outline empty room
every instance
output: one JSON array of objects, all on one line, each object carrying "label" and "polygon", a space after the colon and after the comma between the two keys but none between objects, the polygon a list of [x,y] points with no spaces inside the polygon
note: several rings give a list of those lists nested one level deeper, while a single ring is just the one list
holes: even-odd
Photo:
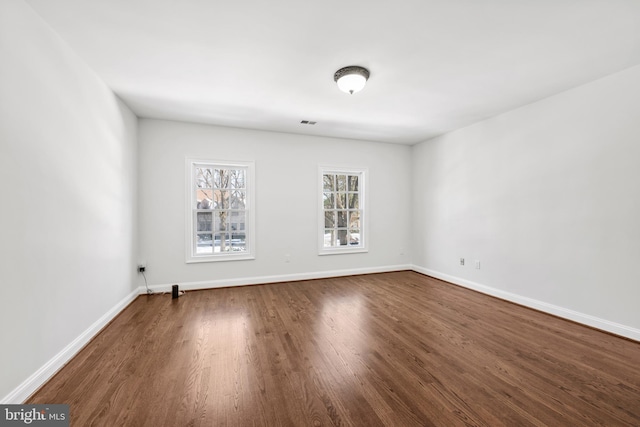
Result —
[{"label": "empty room", "polygon": [[439,0],[384,2],[204,1],[1,0],[0,5],[0,288],[0,425],[161,426],[640,426],[640,2],[631,0],[487,1]]}]

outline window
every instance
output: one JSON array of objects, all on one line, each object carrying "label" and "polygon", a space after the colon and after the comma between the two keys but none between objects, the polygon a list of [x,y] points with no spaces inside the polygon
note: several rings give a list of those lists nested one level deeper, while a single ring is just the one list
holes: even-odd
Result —
[{"label": "window", "polygon": [[254,259],[253,233],[254,229],[253,188],[253,162],[243,162],[198,161],[188,159],[187,164],[187,189],[188,193],[187,222],[187,262],[200,262],[247,259]]},{"label": "window", "polygon": [[352,169],[332,168],[320,166],[320,202],[321,210],[319,222],[320,235],[319,242],[319,253],[323,255],[340,253],[367,252],[365,226],[365,169]]}]

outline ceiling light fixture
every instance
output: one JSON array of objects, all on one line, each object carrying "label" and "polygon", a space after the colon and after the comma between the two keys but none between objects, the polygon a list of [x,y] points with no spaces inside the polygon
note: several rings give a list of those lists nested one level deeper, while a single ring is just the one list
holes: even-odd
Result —
[{"label": "ceiling light fixture", "polygon": [[339,69],[334,75],[334,80],[337,84],[340,90],[346,93],[353,94],[363,89],[370,75],[369,71],[365,68],[358,66],[350,66]]}]

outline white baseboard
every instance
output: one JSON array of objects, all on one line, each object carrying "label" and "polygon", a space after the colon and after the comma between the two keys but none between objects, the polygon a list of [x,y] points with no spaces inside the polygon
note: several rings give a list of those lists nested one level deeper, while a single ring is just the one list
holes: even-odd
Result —
[{"label": "white baseboard", "polygon": [[120,301],[79,336],[35,372],[10,393],[0,400],[0,404],[21,404],[32,394],[47,381],[61,368],[75,356],[86,344],[139,295],[140,291],[137,288]]},{"label": "white baseboard", "polygon": [[[172,284],[178,284],[181,290],[195,290],[226,287],[240,286],[306,280],[355,275],[379,273],[395,271],[412,270],[413,266],[408,263],[403,265],[398,265],[352,269],[337,270],[279,275],[267,276],[261,276],[203,281],[191,282],[177,282],[169,284],[153,285],[148,288],[155,292],[170,292]],[[141,293],[145,293],[146,289],[142,286]]]},{"label": "white baseboard", "polygon": [[418,266],[413,265],[411,269],[417,272],[470,289],[531,308],[566,319],[588,326],[637,341],[640,341],[640,330],[635,328],[569,309],[519,295],[450,275]]}]

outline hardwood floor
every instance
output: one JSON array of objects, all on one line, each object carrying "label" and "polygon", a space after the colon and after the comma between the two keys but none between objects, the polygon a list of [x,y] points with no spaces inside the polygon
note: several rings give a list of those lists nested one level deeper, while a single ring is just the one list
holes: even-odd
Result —
[{"label": "hardwood floor", "polygon": [[168,295],[140,296],[26,403],[70,403],[72,426],[331,426],[541,426],[640,425],[640,343],[629,341],[411,272],[399,272],[319,280],[189,292],[175,301]]}]

